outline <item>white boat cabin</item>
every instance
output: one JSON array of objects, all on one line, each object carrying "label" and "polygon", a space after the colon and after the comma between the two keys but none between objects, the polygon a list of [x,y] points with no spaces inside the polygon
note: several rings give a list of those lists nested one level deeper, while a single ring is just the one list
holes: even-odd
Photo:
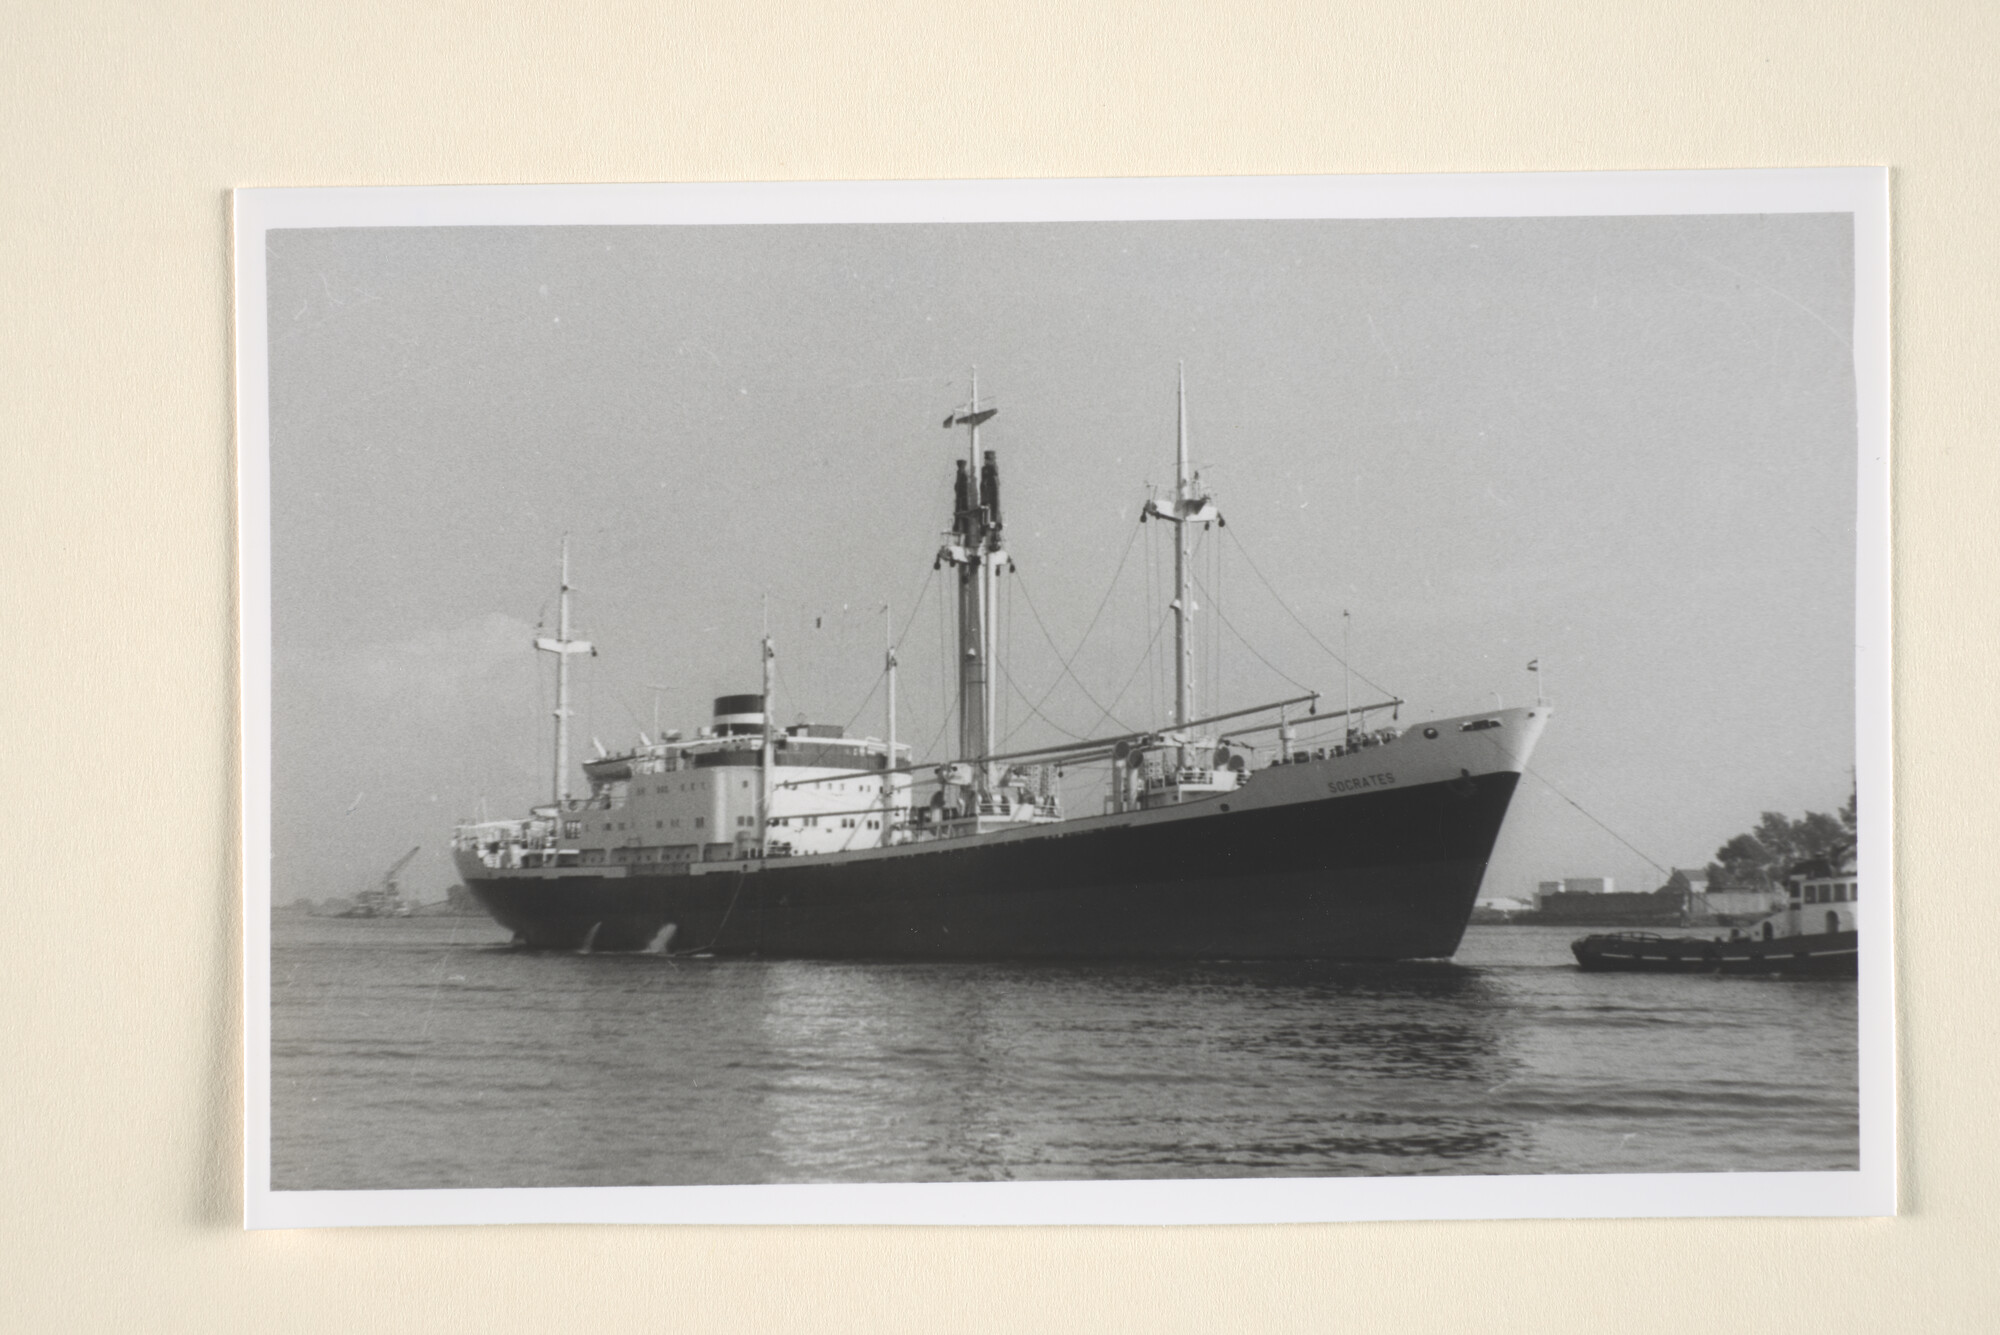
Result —
[{"label": "white boat cabin", "polygon": [[767,841],[761,828],[764,725],[761,695],[718,697],[713,723],[688,740],[675,733],[583,764],[589,795],[536,809],[531,820],[481,822],[460,827],[458,845],[492,868],[640,866],[664,867],[745,857],[835,852],[879,846],[909,819],[911,777],[897,768],[909,751],[874,738],[850,738],[836,725],[803,723],[773,731]]},{"label": "white boat cabin", "polygon": [[1783,923],[1779,930],[1786,935],[1814,934],[1857,930],[1858,875],[1852,858],[1841,863],[1838,869],[1822,875],[1795,875],[1788,880],[1788,905],[1777,916]]}]

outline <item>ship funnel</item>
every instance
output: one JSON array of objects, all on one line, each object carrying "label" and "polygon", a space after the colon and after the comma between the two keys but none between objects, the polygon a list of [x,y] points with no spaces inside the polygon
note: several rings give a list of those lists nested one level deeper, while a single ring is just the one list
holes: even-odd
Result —
[{"label": "ship funnel", "polygon": [[762,694],[729,694],[714,699],[713,722],[718,736],[762,734],[765,724],[765,702]]}]

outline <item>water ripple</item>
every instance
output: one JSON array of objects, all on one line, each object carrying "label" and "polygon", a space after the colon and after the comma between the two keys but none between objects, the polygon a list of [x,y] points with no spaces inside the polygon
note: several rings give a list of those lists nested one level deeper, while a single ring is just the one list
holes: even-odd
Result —
[{"label": "water ripple", "polygon": [[343,921],[279,916],[273,962],[273,1180],[280,1189],[426,1187],[1853,1168],[1857,1141],[1854,992],[1851,985],[1584,975],[1568,964],[1567,932],[1522,928],[1474,929],[1454,963],[1387,966],[1228,963],[1105,966],[818,963],[540,955],[512,949],[482,920]]}]

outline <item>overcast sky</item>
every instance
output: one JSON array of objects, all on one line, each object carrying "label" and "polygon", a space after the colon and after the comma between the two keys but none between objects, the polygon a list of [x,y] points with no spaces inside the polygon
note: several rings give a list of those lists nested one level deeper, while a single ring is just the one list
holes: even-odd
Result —
[{"label": "overcast sky", "polygon": [[[764,598],[780,654],[779,713],[882,731],[882,604],[904,625],[901,738],[920,750],[941,732],[940,582],[928,583],[963,435],[939,429],[978,364],[1016,562],[1002,712],[1017,744],[1163,721],[1170,706],[1169,632],[1143,666],[1171,570],[1162,527],[1135,528],[1146,485],[1172,478],[1175,362],[1185,360],[1193,455],[1230,525],[1201,552],[1199,708],[1251,705],[1308,685],[1340,698],[1341,611],[1349,610],[1356,671],[1408,701],[1402,720],[1532,699],[1537,657],[1557,708],[1485,884],[1486,896],[1526,896],[1537,879],[1600,874],[1648,890],[1662,865],[1700,865],[1763,810],[1833,810],[1847,797],[1853,752],[1855,441],[1851,230],[1845,215],[1459,221],[287,230],[269,233],[274,581],[275,901],[354,894],[412,844],[423,847],[405,882],[428,899],[451,885],[450,827],[469,815],[517,815],[548,794],[553,669],[529,640],[553,613],[558,542],[571,533],[576,622],[600,649],[577,673],[576,755],[663,724],[692,729],[717,693],[756,689]],[[1057,669],[1103,602],[1106,610],[1073,666],[1094,702]]]}]

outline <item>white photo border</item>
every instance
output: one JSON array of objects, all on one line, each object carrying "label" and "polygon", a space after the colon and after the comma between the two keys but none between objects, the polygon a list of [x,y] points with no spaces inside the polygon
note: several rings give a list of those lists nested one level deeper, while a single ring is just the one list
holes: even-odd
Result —
[{"label": "white photo border", "polygon": [[[1429,175],[733,184],[277,188],[234,191],[245,1040],[245,1227],[252,1228],[491,1223],[882,1224],[1207,1224],[1429,1219],[1894,1215],[1896,1209],[1889,437],[1889,172],[1883,167]],[[1855,683],[1859,874],[1872,891],[1854,907],[1864,937],[1858,984],[1859,1168],[1844,1172],[1474,1176],[277,1192],[271,1188],[271,509],[265,232],[275,228],[340,227],[770,224],[1637,216],[1850,213],[1854,240],[1854,351],[1858,436]]]}]

